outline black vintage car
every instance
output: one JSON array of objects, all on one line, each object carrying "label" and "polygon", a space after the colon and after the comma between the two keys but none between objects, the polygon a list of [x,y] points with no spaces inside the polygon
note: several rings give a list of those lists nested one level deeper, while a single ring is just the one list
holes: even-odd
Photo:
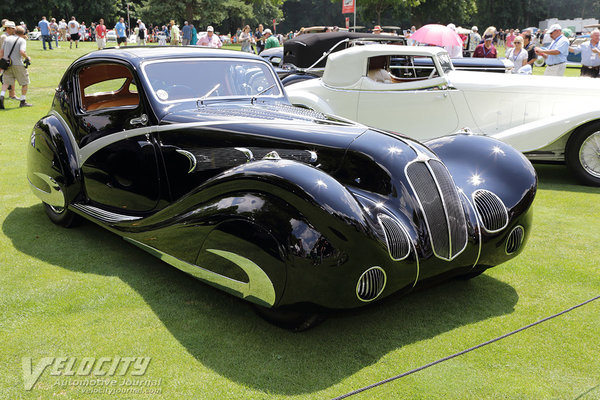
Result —
[{"label": "black vintage car", "polygon": [[270,65],[258,56],[213,49],[156,47],[109,49],[91,53],[73,62],[60,82],[50,112],[35,125],[28,146],[28,179],[34,193],[43,201],[47,215],[55,223],[69,228],[81,217],[98,224],[174,266],[207,283],[255,303],[263,316],[294,329],[304,329],[318,320],[311,305],[332,308],[359,307],[397,292],[407,292],[420,283],[454,276],[471,277],[518,255],[523,248],[531,228],[531,209],[537,182],[534,169],[521,153],[492,138],[459,134],[431,141],[427,146],[400,135],[369,128],[343,119],[291,106],[280,82]]}]

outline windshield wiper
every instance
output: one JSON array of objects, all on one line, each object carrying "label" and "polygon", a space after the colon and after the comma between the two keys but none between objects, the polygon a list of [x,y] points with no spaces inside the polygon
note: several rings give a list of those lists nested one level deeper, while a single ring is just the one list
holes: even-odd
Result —
[{"label": "windshield wiper", "polygon": [[201,105],[204,105],[204,100],[206,100],[212,93],[218,89],[221,85],[222,84],[218,83],[210,90],[204,95],[197,100],[197,106],[199,101]]},{"label": "windshield wiper", "polygon": [[272,85],[261,91],[255,95],[251,98],[251,104],[253,105],[255,101],[256,101],[258,97],[270,90],[276,86],[276,84],[272,84]]}]

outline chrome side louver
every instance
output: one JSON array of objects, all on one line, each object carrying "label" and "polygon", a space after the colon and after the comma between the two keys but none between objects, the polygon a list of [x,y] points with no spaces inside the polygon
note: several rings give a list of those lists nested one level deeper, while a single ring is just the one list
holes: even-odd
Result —
[{"label": "chrome side louver", "polygon": [[508,223],[508,212],[502,200],[495,194],[487,190],[480,189],[473,192],[473,201],[480,218],[482,224],[485,231],[492,233],[498,232],[506,227]]},{"label": "chrome side louver", "polygon": [[523,242],[524,236],[524,228],[519,225],[512,230],[508,237],[506,244],[506,248],[505,250],[507,255],[513,254],[519,250]]},{"label": "chrome side louver", "polygon": [[376,299],[384,290],[386,283],[386,275],[382,268],[378,267],[373,267],[368,269],[362,274],[357,283],[356,292],[357,296],[361,301],[368,302]]},{"label": "chrome side louver", "polygon": [[377,219],[384,232],[386,242],[390,257],[395,261],[399,261],[404,259],[410,254],[410,245],[409,238],[406,232],[398,222],[392,218],[384,214],[378,214]]}]

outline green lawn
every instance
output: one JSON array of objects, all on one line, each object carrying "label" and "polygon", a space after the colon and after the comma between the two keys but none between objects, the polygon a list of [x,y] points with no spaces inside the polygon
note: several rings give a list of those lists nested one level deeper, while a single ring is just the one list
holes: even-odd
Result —
[{"label": "green lawn", "polygon": [[[470,347],[577,304],[600,293],[600,189],[575,185],[564,166],[536,165],[541,183],[535,203],[534,230],[524,254],[468,282],[454,281],[357,310],[337,313],[317,328],[297,335],[276,328],[260,320],[246,303],[195,280],[89,222],[69,231],[52,225],[45,216],[39,200],[30,193],[26,177],[25,150],[33,124],[48,111],[56,84],[71,61],[96,46],[88,43],[70,51],[64,43],[60,49],[42,52],[40,42],[30,42],[28,51],[32,57],[30,101],[35,107],[20,110],[16,101],[6,101],[9,109],[1,112],[0,165],[4,173],[0,185],[0,399],[113,399],[115,395],[83,393],[86,388],[74,384],[91,378],[54,376],[49,366],[31,391],[25,391],[21,359],[31,356],[34,366],[44,357],[109,357],[152,357],[144,377],[124,376],[156,380],[160,394],[125,394],[121,398],[212,399],[330,398]],[[476,351],[356,396],[360,399],[498,399],[600,399],[600,304],[599,300],[573,312]]]}]

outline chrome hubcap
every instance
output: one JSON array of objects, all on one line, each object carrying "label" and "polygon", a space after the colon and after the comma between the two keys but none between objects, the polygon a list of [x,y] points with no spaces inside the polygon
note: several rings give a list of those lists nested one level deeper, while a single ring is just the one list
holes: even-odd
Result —
[{"label": "chrome hubcap", "polygon": [[600,131],[592,133],[582,144],[579,153],[579,161],[586,172],[595,177],[600,178]]}]

